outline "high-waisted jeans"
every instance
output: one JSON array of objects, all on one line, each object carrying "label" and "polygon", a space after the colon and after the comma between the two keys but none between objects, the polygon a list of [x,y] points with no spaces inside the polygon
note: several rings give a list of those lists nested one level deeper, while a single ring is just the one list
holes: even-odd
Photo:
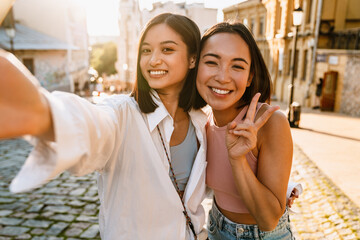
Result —
[{"label": "high-waisted jeans", "polygon": [[207,224],[208,232],[208,236],[210,240],[241,240],[250,239],[279,240],[293,240],[295,239],[291,230],[289,215],[289,213],[287,209],[280,219],[278,225],[274,230],[270,231],[261,231],[257,225],[251,225],[234,223],[223,215],[219,210],[216,205],[215,201],[213,201],[212,208],[209,213],[209,219]]}]

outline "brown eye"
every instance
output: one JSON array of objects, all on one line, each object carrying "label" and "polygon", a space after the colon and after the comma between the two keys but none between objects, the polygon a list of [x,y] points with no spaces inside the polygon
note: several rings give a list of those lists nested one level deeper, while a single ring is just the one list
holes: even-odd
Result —
[{"label": "brown eye", "polygon": [[149,50],[151,49],[145,49],[147,48],[141,50],[142,55],[143,54],[152,52]]},{"label": "brown eye", "polygon": [[242,66],[238,65],[234,65],[233,68],[238,69],[239,69],[243,70],[244,68]]},{"label": "brown eye", "polygon": [[172,52],[175,50],[171,48],[165,48],[164,47],[163,52],[168,53]]},{"label": "brown eye", "polygon": [[213,61],[205,61],[205,64],[208,65],[213,66],[217,65],[217,63]]}]

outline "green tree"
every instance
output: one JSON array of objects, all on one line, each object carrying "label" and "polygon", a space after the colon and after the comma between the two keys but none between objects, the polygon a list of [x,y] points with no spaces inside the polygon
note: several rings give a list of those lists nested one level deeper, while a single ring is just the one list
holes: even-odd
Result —
[{"label": "green tree", "polygon": [[109,43],[101,44],[97,44],[92,46],[91,59],[91,65],[98,73],[100,77],[103,73],[110,75],[116,73],[115,64],[117,60],[117,48],[115,43],[113,42],[107,42]]}]

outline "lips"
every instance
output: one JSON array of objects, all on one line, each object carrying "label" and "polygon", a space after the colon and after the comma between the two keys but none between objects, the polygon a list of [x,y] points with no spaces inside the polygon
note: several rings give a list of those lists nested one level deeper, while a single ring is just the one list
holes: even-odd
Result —
[{"label": "lips", "polygon": [[211,86],[211,90],[216,93],[221,95],[225,95],[230,93],[232,91],[228,90],[220,89],[212,87]]}]

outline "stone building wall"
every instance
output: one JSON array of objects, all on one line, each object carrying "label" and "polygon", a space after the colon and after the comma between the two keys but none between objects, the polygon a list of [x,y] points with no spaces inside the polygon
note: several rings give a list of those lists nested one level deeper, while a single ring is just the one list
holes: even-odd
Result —
[{"label": "stone building wall", "polygon": [[[26,53],[19,53],[23,59],[23,54],[28,58],[33,58],[35,66],[35,73],[43,85],[50,89],[57,89],[60,85],[62,89],[67,89],[70,85],[70,89],[73,93],[76,85],[83,86],[89,79],[87,72],[89,68],[88,36],[86,22],[86,3],[81,1],[65,0],[60,1],[54,0],[17,0],[13,7],[14,14],[16,21],[32,29],[44,34],[65,42],[68,46],[57,52],[52,50],[48,51],[41,48],[36,51],[32,51],[32,48],[26,49]],[[34,53],[33,57],[29,53]],[[57,69],[60,72],[56,73]]]},{"label": "stone building wall", "polygon": [[[324,78],[326,72],[334,71],[338,73],[337,78],[334,112],[338,112],[353,116],[360,116],[360,100],[359,96],[360,90],[360,78],[359,80],[360,72],[360,50],[348,50],[326,49],[318,49],[317,54],[317,60],[315,74],[316,84],[320,78]],[[314,88],[312,92],[316,92]],[[315,102],[313,98],[311,102]]]},{"label": "stone building wall", "polygon": [[344,80],[342,94],[342,100],[340,110],[340,112],[348,115],[360,117],[360,99],[359,95],[360,91],[360,77],[359,79],[360,73],[360,51],[354,51],[354,53],[348,56],[347,62],[344,73]]},{"label": "stone building wall", "polygon": [[70,91],[70,86],[71,82],[67,73],[66,50],[59,50],[37,51],[29,50],[27,51],[17,51],[16,55],[22,62],[25,59],[33,59],[33,67],[34,75],[39,81],[42,87],[43,87],[50,91],[58,89],[66,91]]}]

